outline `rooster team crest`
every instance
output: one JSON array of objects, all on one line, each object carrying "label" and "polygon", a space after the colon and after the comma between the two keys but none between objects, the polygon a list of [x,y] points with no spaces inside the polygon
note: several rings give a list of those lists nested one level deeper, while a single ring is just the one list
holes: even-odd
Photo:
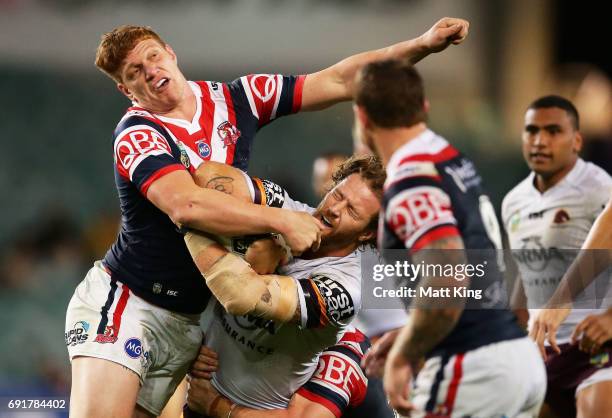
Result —
[{"label": "rooster team crest", "polygon": [[237,141],[241,135],[241,132],[237,128],[227,121],[220,124],[217,128],[217,132],[224,144],[224,148],[229,147],[227,146],[235,145]]}]

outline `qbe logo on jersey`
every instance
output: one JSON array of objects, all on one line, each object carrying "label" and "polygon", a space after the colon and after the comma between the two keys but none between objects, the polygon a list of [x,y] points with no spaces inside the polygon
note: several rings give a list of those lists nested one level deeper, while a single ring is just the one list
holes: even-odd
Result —
[{"label": "qbe logo on jersey", "polygon": [[161,134],[147,127],[143,128],[141,125],[127,129],[118,136],[119,140],[115,142],[115,157],[119,166],[128,171],[133,170],[142,160],[148,156],[153,156],[163,154],[171,155],[171,149],[166,140]]}]

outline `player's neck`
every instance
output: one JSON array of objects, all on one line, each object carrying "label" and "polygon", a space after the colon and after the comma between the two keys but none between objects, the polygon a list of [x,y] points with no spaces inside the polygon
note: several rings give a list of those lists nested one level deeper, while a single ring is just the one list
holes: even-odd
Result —
[{"label": "player's neck", "polygon": [[372,133],[376,149],[382,160],[384,166],[386,167],[393,154],[401,147],[405,144],[415,139],[427,129],[427,125],[423,122],[408,127],[404,127],[388,129],[380,129],[378,128]]},{"label": "player's neck", "polygon": [[541,175],[536,173],[534,181],[534,186],[540,193],[544,193],[553,187],[565,178],[575,166],[577,159],[574,162],[569,164],[562,169],[555,173],[551,175],[547,176]]},{"label": "player's neck", "polygon": [[308,251],[299,256],[300,258],[307,259],[311,259],[327,257],[343,257],[347,256],[352,253],[356,250],[357,246],[353,244],[348,245],[342,248],[335,248],[326,246],[323,242],[320,248],[316,252]]},{"label": "player's neck", "polygon": [[190,122],[192,121],[197,109],[196,97],[187,80],[184,80],[184,90],[183,97],[180,101],[179,104],[170,110],[165,112],[156,112],[156,114],[166,117],[176,119],[180,119],[185,120]]}]

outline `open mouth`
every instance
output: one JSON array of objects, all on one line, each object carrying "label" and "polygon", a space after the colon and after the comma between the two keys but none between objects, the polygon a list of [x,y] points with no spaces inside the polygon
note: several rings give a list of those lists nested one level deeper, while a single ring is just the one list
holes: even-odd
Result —
[{"label": "open mouth", "polygon": [[155,90],[159,91],[166,87],[169,83],[170,79],[166,77],[161,77],[154,86]]},{"label": "open mouth", "polygon": [[321,220],[324,225],[329,228],[333,228],[333,226],[332,224],[325,216],[321,215]]}]

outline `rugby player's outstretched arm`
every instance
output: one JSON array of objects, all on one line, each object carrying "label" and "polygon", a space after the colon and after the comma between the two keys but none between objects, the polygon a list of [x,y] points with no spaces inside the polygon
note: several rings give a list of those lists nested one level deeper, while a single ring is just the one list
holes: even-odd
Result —
[{"label": "rugby player's outstretched arm", "polygon": [[301,110],[319,110],[339,102],[353,99],[353,87],[355,76],[362,67],[370,62],[388,59],[406,59],[414,64],[424,58],[431,53],[442,51],[452,44],[460,44],[468,34],[469,22],[458,18],[443,18],[438,21],[426,32],[417,38],[392,45],[381,49],[365,52],[351,56],[321,71],[310,74],[305,79],[302,98]]},{"label": "rugby player's outstretched arm", "polygon": [[208,188],[199,187],[187,171],[173,171],[154,181],[148,189],[147,198],[171,218],[174,224],[218,235],[230,236],[273,232],[282,234],[294,252],[299,253],[319,244],[320,230],[318,222],[309,214],[253,204],[237,199],[230,195]]}]

